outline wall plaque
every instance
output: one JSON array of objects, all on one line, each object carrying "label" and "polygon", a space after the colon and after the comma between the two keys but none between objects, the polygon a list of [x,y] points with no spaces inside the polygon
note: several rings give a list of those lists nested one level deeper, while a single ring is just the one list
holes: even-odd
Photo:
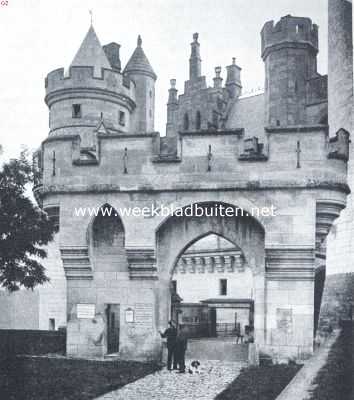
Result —
[{"label": "wall plaque", "polygon": [[146,326],[152,326],[153,324],[153,304],[147,303],[136,303],[135,306],[135,320],[136,324],[138,324]]},{"label": "wall plaque", "polygon": [[277,317],[277,327],[279,331],[285,334],[291,334],[293,329],[293,320],[292,309],[287,309],[277,308],[276,313],[277,311],[276,319]]},{"label": "wall plaque", "polygon": [[77,318],[82,319],[93,319],[95,316],[95,304],[77,304]]}]

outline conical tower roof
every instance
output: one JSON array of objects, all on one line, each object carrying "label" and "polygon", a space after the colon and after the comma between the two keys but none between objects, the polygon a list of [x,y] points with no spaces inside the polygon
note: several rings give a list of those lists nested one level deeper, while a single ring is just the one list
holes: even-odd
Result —
[{"label": "conical tower roof", "polygon": [[101,68],[111,69],[111,66],[107,57],[94,30],[93,26],[91,25],[82,43],[71,64],[70,67],[75,66],[94,66],[94,76],[101,76]]},{"label": "conical tower roof", "polygon": [[138,73],[145,74],[151,76],[155,81],[157,77],[151,65],[142,48],[142,40],[139,34],[137,41],[137,46],[127,64],[124,70],[124,73]]}]

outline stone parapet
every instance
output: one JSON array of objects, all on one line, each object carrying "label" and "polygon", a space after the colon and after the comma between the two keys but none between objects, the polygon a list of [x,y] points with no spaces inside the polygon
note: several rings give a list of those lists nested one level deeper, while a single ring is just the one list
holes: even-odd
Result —
[{"label": "stone parapet", "polygon": [[127,101],[132,101],[135,97],[135,85],[131,80],[127,80],[121,73],[115,71],[102,68],[100,77],[94,76],[94,68],[89,66],[74,66],[69,68],[68,74],[65,74],[64,68],[61,68],[54,70],[48,74],[45,80],[46,96],[45,100],[48,105],[50,105],[54,99],[54,92],[56,96],[67,91],[74,92],[80,90],[86,91],[98,94],[120,98],[126,98]]},{"label": "stone parapet", "polygon": [[264,26],[261,33],[262,39],[262,55],[263,59],[267,57],[270,48],[277,46],[283,46],[287,47],[290,43],[295,46],[297,45],[310,46],[314,52],[318,53],[318,26],[312,23],[310,18],[294,17],[290,15],[287,15],[280,20],[276,25],[273,21],[268,21]]}]

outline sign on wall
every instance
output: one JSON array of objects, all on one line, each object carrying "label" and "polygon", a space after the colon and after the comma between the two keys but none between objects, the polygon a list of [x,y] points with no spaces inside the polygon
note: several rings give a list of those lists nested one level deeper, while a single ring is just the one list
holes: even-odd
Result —
[{"label": "sign on wall", "polygon": [[135,320],[136,324],[146,326],[152,326],[153,324],[153,304],[147,303],[136,303],[135,306]]},{"label": "sign on wall", "polygon": [[287,334],[291,334],[292,333],[293,325],[293,320],[292,309],[290,308],[282,309],[284,308],[277,308],[277,316],[276,314],[277,320],[277,329],[283,333]]},{"label": "sign on wall", "polygon": [[77,318],[82,319],[93,319],[95,316],[95,304],[77,304]]},{"label": "sign on wall", "polygon": [[134,321],[134,310],[130,308],[129,308],[125,310],[125,321],[128,323],[133,323]]}]

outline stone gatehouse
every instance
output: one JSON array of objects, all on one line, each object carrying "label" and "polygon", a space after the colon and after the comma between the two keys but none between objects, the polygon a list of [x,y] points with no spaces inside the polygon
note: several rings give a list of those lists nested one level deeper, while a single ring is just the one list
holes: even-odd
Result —
[{"label": "stone gatehouse", "polygon": [[[317,73],[318,27],[309,19],[286,15],[277,23],[267,22],[261,31],[262,49],[266,77],[264,93],[254,96],[242,96],[241,69],[234,58],[227,68],[224,85],[220,66],[216,68],[211,88],[202,74],[199,36],[194,33],[191,45],[189,77],[184,86],[184,93],[179,95],[173,78],[168,96],[166,137],[154,131],[155,82],[157,77],[143,50],[140,35],[130,60],[122,71],[118,43],[101,46],[92,25],[67,72],[62,68],[50,72],[45,80],[46,98],[50,119],[50,131],[36,155],[37,180],[34,192],[42,207],[59,218],[59,247],[67,281],[67,353],[73,356],[101,356],[112,352],[129,359],[159,359],[163,345],[158,331],[165,328],[171,312],[171,279],[180,255],[194,242],[212,233],[228,240],[240,251],[252,274],[252,299],[254,306],[254,335],[257,349],[274,356],[303,358],[311,353],[318,312],[314,303],[315,292],[322,289],[317,284],[317,273],[325,264],[326,236],[334,220],[345,206],[348,189],[346,181],[349,133],[341,128],[332,133],[328,127],[327,78]],[[134,207],[186,207],[194,203],[207,210],[215,205],[245,210],[244,216],[130,215],[121,211]],[[256,208],[274,207],[276,215],[246,215]],[[75,215],[86,207],[111,211]]]}]

